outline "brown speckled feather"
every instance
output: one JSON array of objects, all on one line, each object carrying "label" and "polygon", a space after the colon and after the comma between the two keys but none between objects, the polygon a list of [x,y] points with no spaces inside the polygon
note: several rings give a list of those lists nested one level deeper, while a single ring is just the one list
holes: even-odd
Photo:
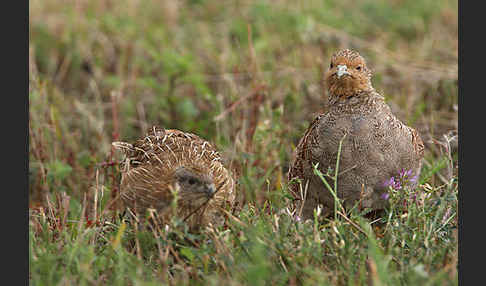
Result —
[{"label": "brown speckled feather", "polygon": [[122,142],[114,142],[113,145],[122,151],[126,157],[122,165],[122,177],[120,185],[120,191],[122,199],[127,206],[140,212],[150,208],[155,208],[162,217],[169,218],[172,214],[171,203],[174,198],[175,184],[176,180],[175,175],[177,168],[182,166],[194,174],[209,182],[213,183],[217,191],[211,199],[189,194],[180,195],[178,199],[177,216],[184,218],[190,215],[187,221],[190,226],[200,226],[208,223],[219,224],[224,220],[224,215],[219,212],[219,207],[223,207],[227,204],[232,205],[235,198],[234,189],[234,181],[230,173],[223,165],[220,155],[209,142],[193,134],[175,130],[166,130],[153,127],[145,137],[138,140],[133,144]]},{"label": "brown speckled feather", "polygon": [[[313,120],[306,131],[303,136],[300,140],[296,148],[292,162],[289,169],[288,176],[288,180],[291,181],[294,179],[300,179],[304,178],[304,162],[312,162],[312,155],[310,151],[310,146],[316,144],[316,137],[313,135],[318,125],[319,119],[324,115],[319,115]],[[303,198],[299,188],[299,184],[295,182],[289,185],[289,190],[297,201]]]},{"label": "brown speckled feather", "polygon": [[[297,205],[302,208],[304,218],[311,218],[315,207],[319,204],[323,205],[323,214],[327,215],[332,212],[334,204],[333,198],[319,177],[313,174],[313,165],[319,162],[319,170],[324,174],[333,169],[330,175],[334,175],[340,139],[346,135],[342,145],[339,170],[337,194],[344,201],[344,205],[352,207],[357,201],[361,200],[361,206],[373,209],[382,209],[387,203],[381,196],[385,190],[384,183],[403,170],[412,170],[412,175],[419,176],[424,152],[424,145],[416,130],[407,126],[395,117],[381,95],[372,88],[370,79],[371,73],[357,52],[340,52],[333,56],[330,69],[326,74],[326,80],[330,94],[329,99],[330,106],[328,112],[320,115],[312,122],[297,146],[289,170],[288,178],[290,182],[289,189],[296,199]],[[298,182],[292,179],[300,179],[303,188],[308,185],[306,197],[303,201]],[[336,66],[340,66],[341,72],[348,72],[348,76],[336,76]],[[331,186],[335,183],[328,177],[328,181]]]}]

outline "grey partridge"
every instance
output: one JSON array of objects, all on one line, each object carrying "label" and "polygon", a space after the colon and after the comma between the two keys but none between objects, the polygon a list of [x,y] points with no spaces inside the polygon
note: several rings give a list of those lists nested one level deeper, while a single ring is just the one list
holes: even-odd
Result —
[{"label": "grey partridge", "polygon": [[371,83],[372,74],[363,58],[358,52],[345,49],[339,51],[332,56],[329,69],[325,74],[324,78],[328,91],[329,110],[325,113],[318,115],[310,125],[296,147],[288,173],[289,189],[295,198],[304,219],[313,218],[313,211],[318,205],[322,205],[322,215],[326,216],[334,212],[334,198],[323,182],[314,172],[314,165],[318,164],[319,171],[323,174],[332,174],[326,178],[330,186],[335,186],[332,178],[336,168],[337,157],[340,141],[342,141],[337,182],[337,195],[344,203],[344,207],[353,207],[358,201],[362,208],[377,210],[383,209],[387,203],[383,196],[387,189],[386,182],[404,170],[412,177],[420,174],[424,149],[424,145],[417,131],[403,123],[393,115],[383,96],[376,92]]},{"label": "grey partridge", "polygon": [[[170,219],[173,214],[184,220],[192,228],[196,228],[206,225],[210,222],[214,225],[221,225],[224,221],[224,215],[221,211],[227,204],[232,205],[235,198],[234,187],[235,183],[230,173],[223,165],[221,157],[213,146],[207,141],[193,134],[175,130],[166,130],[153,127],[144,138],[139,139],[134,144],[123,142],[113,142],[112,145],[123,152],[126,157],[122,165],[122,176],[120,184],[120,196],[125,205],[138,213],[143,212],[150,208],[156,210],[160,217],[165,220]],[[172,201],[176,199],[176,211],[173,213]]]}]

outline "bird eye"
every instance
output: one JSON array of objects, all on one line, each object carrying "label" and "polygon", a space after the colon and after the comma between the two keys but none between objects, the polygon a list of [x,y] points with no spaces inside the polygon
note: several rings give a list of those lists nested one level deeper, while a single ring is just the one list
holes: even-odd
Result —
[{"label": "bird eye", "polygon": [[188,181],[189,184],[192,185],[196,183],[195,179],[190,178]]},{"label": "bird eye", "polygon": [[359,66],[355,68],[358,70],[361,70],[361,66]]},{"label": "bird eye", "polygon": [[330,66],[330,68],[333,68],[333,63],[331,63]]}]

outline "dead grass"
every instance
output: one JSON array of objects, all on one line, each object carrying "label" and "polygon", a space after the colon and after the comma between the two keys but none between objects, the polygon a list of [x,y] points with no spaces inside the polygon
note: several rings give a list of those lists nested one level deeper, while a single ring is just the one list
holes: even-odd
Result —
[{"label": "dead grass", "polygon": [[[457,284],[457,240],[452,235],[454,227],[457,199],[457,81],[458,38],[457,2],[448,0],[356,1],[234,1],[230,4],[214,0],[172,1],[73,1],[29,1],[29,149],[30,257],[33,279],[41,283],[132,284],[153,282],[239,285],[248,284],[366,284],[369,272],[372,280],[417,284],[436,281]],[[430,194],[425,205],[431,210],[407,209],[407,213],[392,209],[384,220],[388,226],[384,235],[373,240],[363,233],[376,224],[365,220],[357,214],[314,225],[294,223],[291,215],[281,215],[288,204],[285,175],[294,146],[315,115],[326,110],[326,95],[321,76],[333,51],[343,47],[355,48],[365,56],[374,73],[373,83],[400,119],[417,128],[426,144],[422,191]],[[225,229],[215,229],[193,239],[177,221],[168,230],[161,227],[144,231],[122,219],[116,202],[119,177],[118,158],[111,150],[111,141],[138,139],[151,124],[188,131],[214,142],[238,178],[239,203],[236,209],[240,212]]]}]

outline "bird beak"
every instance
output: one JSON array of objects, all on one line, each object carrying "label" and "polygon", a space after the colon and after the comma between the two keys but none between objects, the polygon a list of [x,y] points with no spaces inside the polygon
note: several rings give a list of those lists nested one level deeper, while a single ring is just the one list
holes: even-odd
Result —
[{"label": "bird beak", "polygon": [[206,186],[205,190],[207,194],[209,197],[213,197],[214,193],[215,193],[216,189],[214,184],[209,184],[211,185]]},{"label": "bird beak", "polygon": [[338,65],[337,68],[337,74],[338,78],[339,78],[344,75],[346,74],[349,75],[349,72],[347,70],[347,66],[345,65]]}]

